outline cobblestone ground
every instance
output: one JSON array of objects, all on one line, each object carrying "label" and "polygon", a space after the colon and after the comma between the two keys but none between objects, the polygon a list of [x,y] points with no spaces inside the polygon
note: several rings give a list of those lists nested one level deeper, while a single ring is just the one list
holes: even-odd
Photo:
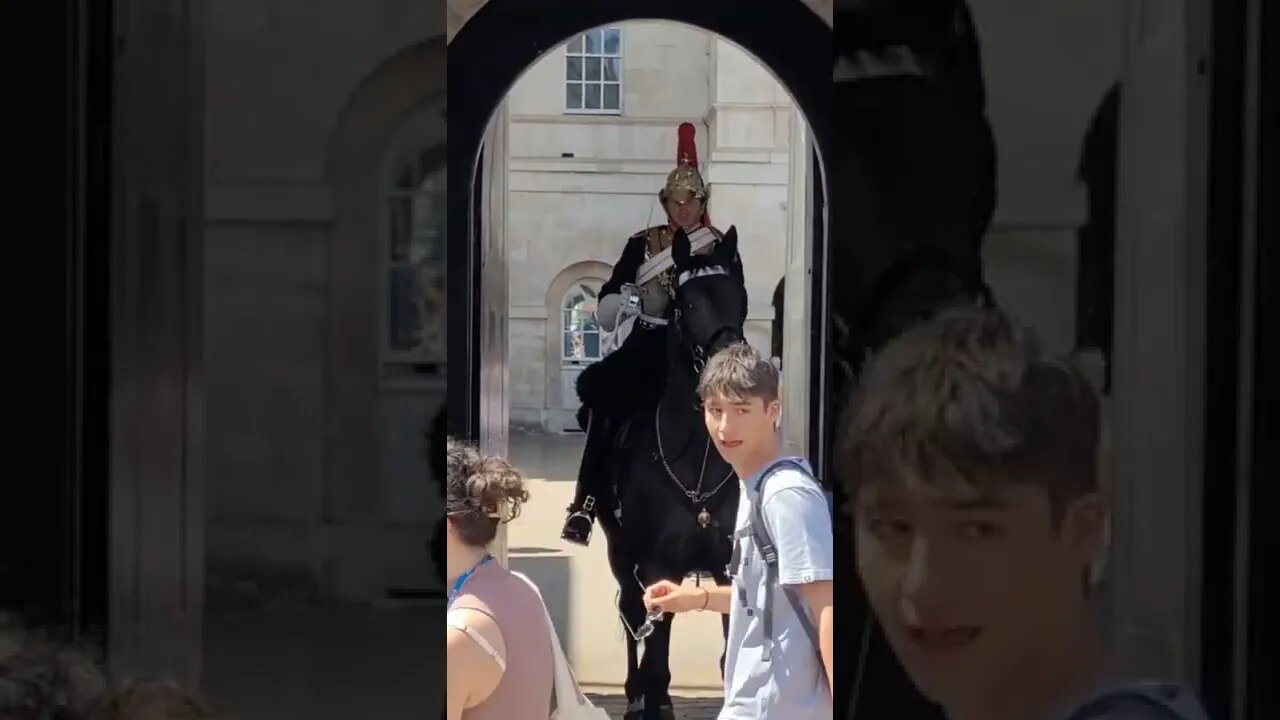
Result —
[{"label": "cobblestone ground", "polygon": [[[719,712],[722,702],[721,698],[687,698],[675,697],[673,701],[678,720],[714,720]],[[621,720],[627,704],[625,697],[621,695],[605,695],[587,694],[592,703],[606,711],[614,719]]]}]

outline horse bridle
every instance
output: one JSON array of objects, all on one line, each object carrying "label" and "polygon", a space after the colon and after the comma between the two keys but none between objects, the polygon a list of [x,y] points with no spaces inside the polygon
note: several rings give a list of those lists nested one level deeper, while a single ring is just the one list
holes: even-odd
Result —
[{"label": "horse bridle", "polygon": [[[718,347],[719,340],[730,334],[733,340],[739,342],[746,342],[746,339],[739,327],[725,324],[718,327],[704,343],[691,338],[691,333],[687,332],[681,320],[682,314],[678,303],[674,303],[673,324],[681,344],[689,349],[692,357],[691,365],[696,374],[701,373],[710,357],[712,349]],[[679,273],[675,285],[677,292],[680,286],[691,279],[712,275],[733,276],[728,268],[721,264],[693,270],[687,270]],[[746,303],[744,303],[743,312],[744,316],[738,325],[745,321]],[[684,342],[687,338],[691,342]]]},{"label": "horse bridle", "polygon": [[[697,342],[682,343],[688,348],[692,357],[691,365],[696,374],[700,375],[711,355],[711,349],[717,347],[717,341],[729,334],[736,342],[747,342],[742,333],[732,326],[722,324],[712,335],[705,345]],[[683,339],[686,335],[679,325],[679,312],[677,309],[677,332]]]}]

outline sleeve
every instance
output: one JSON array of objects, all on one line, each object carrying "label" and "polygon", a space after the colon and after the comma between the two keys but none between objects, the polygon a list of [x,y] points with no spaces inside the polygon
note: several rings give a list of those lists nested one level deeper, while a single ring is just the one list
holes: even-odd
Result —
[{"label": "sleeve", "polygon": [[641,233],[630,238],[627,243],[619,260],[614,266],[610,279],[603,285],[600,291],[600,297],[620,293],[622,284],[633,282],[640,267],[644,263],[645,245],[645,234]]},{"label": "sleeve", "polygon": [[[832,521],[826,497],[816,483],[806,482],[783,485],[764,499],[761,512],[778,553],[778,578],[782,585],[800,585],[834,579]],[[783,480],[777,476],[774,481]]]}]

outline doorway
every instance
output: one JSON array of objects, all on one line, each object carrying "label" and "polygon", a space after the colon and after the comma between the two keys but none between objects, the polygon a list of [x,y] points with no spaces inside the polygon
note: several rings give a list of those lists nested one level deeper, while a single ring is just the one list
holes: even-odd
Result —
[{"label": "doorway", "polygon": [[[761,317],[748,319],[747,335],[767,352],[773,293],[783,273],[788,279],[784,345],[795,361],[784,365],[796,378],[785,425],[795,453],[821,458],[821,423],[825,327],[826,153],[830,147],[827,108],[830,71],[830,28],[801,2],[780,3],[767,24],[730,3],[635,2],[624,8],[491,0],[462,27],[450,43],[449,370],[461,392],[449,393],[449,432],[476,440],[488,453],[518,454],[531,444],[515,433],[577,430],[575,376],[607,347],[576,314],[607,277],[629,235],[665,221],[655,194],[674,165],[676,125],[686,120],[695,124],[699,163],[712,188],[710,218],[719,231],[737,224],[751,303]],[[730,172],[748,165],[725,151],[732,125],[715,123],[708,98],[717,63],[727,74],[740,63],[744,76],[762,75],[785,96],[756,100],[757,110],[783,119],[769,131],[753,171],[773,171],[763,192]],[[547,587],[566,588],[572,570],[608,573],[586,556],[604,548],[601,536],[584,552],[560,553],[556,539],[528,540],[523,527],[505,537],[506,560]],[[611,685],[624,654],[614,643],[581,641],[563,630],[571,606],[599,601],[606,616],[612,611],[609,599],[589,598],[582,586],[547,602],[571,657],[581,651],[588,684]],[[610,92],[615,75],[596,77],[591,63],[575,64],[576,59],[628,62],[646,51],[645,80],[659,85],[649,106],[640,93]],[[555,477],[573,481],[581,437],[535,439],[539,460],[563,460]],[[711,692],[719,684],[715,658],[693,651],[689,670],[674,673],[691,685],[673,690]],[[580,214],[589,212],[586,197],[610,209],[590,216],[601,231],[591,252],[572,250]],[[682,71],[662,80],[661,53],[680,53]],[[609,118],[620,102],[634,102],[640,120]],[[687,94],[703,94],[676,107],[682,74],[690,76]],[[536,88],[510,101],[529,67]],[[719,634],[690,626],[690,642]],[[582,137],[595,132],[607,138],[594,147]],[[524,205],[537,200],[550,208],[534,214]],[[568,205],[563,224],[548,219]],[[526,134],[546,139],[533,151]],[[542,482],[548,474],[534,469],[529,476]],[[587,104],[597,115],[583,120]],[[600,78],[599,93],[588,86]]]}]

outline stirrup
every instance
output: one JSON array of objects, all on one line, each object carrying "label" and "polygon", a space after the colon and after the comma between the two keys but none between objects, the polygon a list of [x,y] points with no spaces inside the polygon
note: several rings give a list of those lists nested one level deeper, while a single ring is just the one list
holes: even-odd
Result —
[{"label": "stirrup", "polygon": [[[581,509],[571,512],[564,524],[561,535],[561,539],[571,543],[586,547],[589,543],[594,530],[594,523],[595,497],[588,495],[584,500]],[[576,520],[582,520],[586,529],[573,527]],[[571,505],[568,509],[573,510]]]},{"label": "stirrup", "polygon": [[[561,539],[567,542],[585,547],[588,546],[594,529],[594,519],[585,511],[575,511],[567,518],[562,529]],[[585,529],[580,527],[574,527],[575,521],[580,521],[585,525]]]}]

